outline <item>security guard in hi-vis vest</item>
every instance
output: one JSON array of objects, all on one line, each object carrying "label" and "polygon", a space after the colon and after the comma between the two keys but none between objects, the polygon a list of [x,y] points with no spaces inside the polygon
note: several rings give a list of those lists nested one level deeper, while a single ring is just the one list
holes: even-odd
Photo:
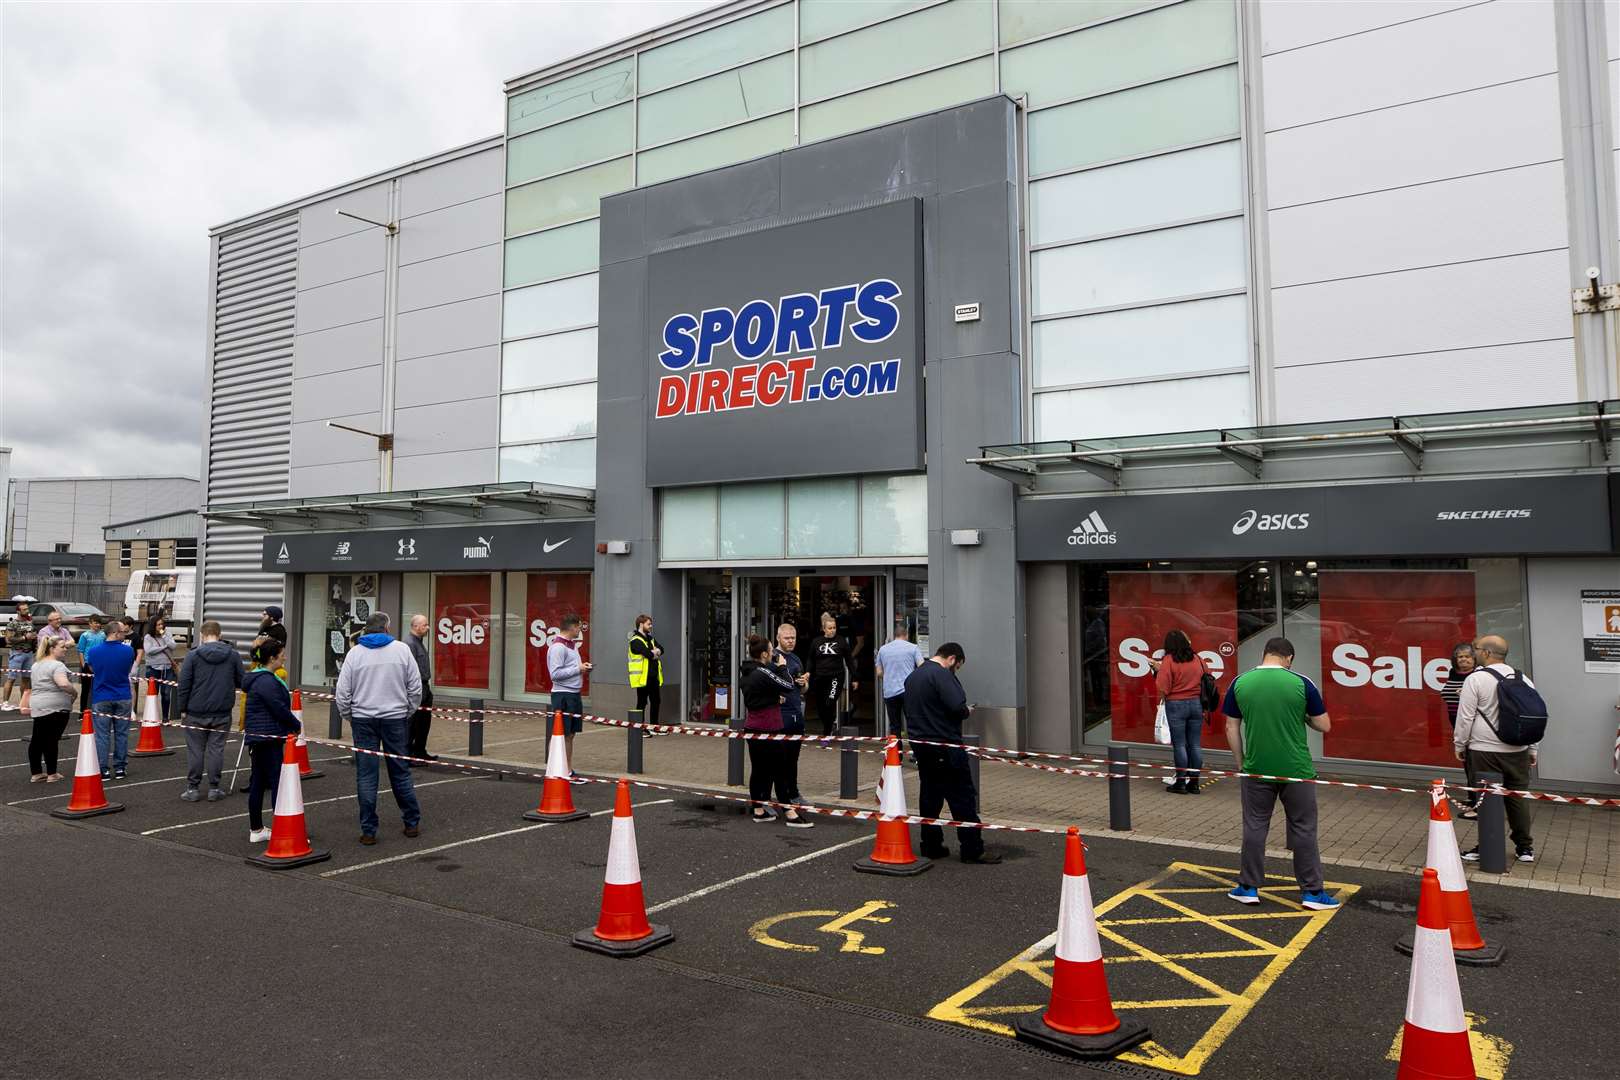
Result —
[{"label": "security guard in hi-vis vest", "polygon": [[[663,649],[652,633],[653,619],[649,614],[637,615],[634,631],[628,637],[627,665],[630,685],[636,692],[636,708],[643,711],[645,724],[655,725],[659,722],[660,690],[663,683],[662,661]],[[644,738],[661,733],[647,728],[642,730]]]}]

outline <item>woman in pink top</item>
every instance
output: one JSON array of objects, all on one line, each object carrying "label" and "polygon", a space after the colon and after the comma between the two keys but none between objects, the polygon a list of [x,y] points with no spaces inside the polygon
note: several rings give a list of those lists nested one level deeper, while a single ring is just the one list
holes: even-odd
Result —
[{"label": "woman in pink top", "polygon": [[1200,699],[1200,680],[1206,669],[1202,660],[1197,656],[1187,635],[1179,629],[1172,629],[1166,634],[1163,645],[1164,656],[1156,674],[1156,685],[1160,701],[1165,705],[1176,769],[1176,782],[1165,790],[1174,794],[1198,794],[1200,770],[1202,765],[1201,740],[1203,717]]}]

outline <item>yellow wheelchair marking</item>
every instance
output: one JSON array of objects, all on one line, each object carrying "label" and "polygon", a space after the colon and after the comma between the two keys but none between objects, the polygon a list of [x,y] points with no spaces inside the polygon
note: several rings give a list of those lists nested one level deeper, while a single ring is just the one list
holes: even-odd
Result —
[{"label": "yellow wheelchair marking", "polygon": [[838,951],[866,955],[883,955],[886,950],[882,947],[864,945],[865,933],[850,929],[850,925],[859,922],[886,924],[892,921],[889,916],[878,916],[876,912],[895,907],[893,903],[881,900],[871,900],[854,910],[843,914],[835,910],[810,910],[770,916],[755,923],[748,931],[750,938],[761,944],[788,951],[820,952],[820,945],[807,945],[784,940],[772,935],[770,931],[779,924],[800,919],[834,917],[813,929],[817,932],[841,935],[844,939]]},{"label": "yellow wheelchair marking", "polygon": [[[1513,1044],[1499,1036],[1487,1034],[1478,1029],[1487,1024],[1486,1018],[1473,1012],[1466,1012],[1465,1017],[1469,1027],[1469,1038],[1475,1070],[1479,1080],[1505,1080],[1510,1059],[1514,1049]],[[1404,1027],[1396,1032],[1394,1041],[1386,1057],[1388,1061],[1399,1061],[1404,1033]]]},{"label": "yellow wheelchair marking", "polygon": [[[1105,955],[1105,964],[1118,969],[1110,980],[1115,1010],[1218,1009],[1194,1044],[1178,1052],[1153,1039],[1119,1058],[1187,1076],[1197,1075],[1285,970],[1326,925],[1336,911],[1311,911],[1286,894],[1298,892],[1293,879],[1269,874],[1278,883],[1260,888],[1261,910],[1214,914],[1198,910],[1196,897],[1220,897],[1236,885],[1236,871],[1176,861],[1155,876],[1114,895],[1095,906],[1100,938],[1125,950],[1125,955]],[[1058,935],[1054,932],[930,1010],[927,1017],[1010,1036],[1013,1028],[995,1018],[1045,1009],[1053,962],[1049,955]],[[1151,943],[1158,926],[1207,926],[1229,939],[1228,947],[1193,951],[1155,949]],[[1134,999],[1129,965],[1147,963],[1166,971],[1202,994]],[[1241,987],[1229,988],[1232,978],[1221,970],[1221,962],[1237,958],[1269,958],[1264,967]],[[1324,888],[1342,902],[1360,889],[1356,884],[1327,882]],[[1292,928],[1290,936],[1281,945],[1258,935],[1263,926]],[[1130,917],[1103,918],[1108,914],[1135,903]],[[1035,985],[1013,977],[1026,975]],[[992,995],[999,988],[1011,994]]]}]

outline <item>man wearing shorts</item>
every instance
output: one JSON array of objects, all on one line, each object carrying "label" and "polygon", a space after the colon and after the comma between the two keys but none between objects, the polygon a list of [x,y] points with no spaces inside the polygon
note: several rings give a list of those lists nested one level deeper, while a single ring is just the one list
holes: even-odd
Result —
[{"label": "man wearing shorts", "polygon": [[34,652],[37,642],[37,633],[33,621],[29,602],[15,597],[17,605],[16,615],[7,622],[4,629],[4,641],[6,649],[6,663],[3,681],[0,685],[0,711],[15,711],[18,707],[10,703],[11,688],[15,682],[25,697],[29,688],[30,672],[35,659]]},{"label": "man wearing shorts", "polygon": [[547,647],[546,661],[551,683],[551,708],[562,712],[567,756],[571,783],[582,784],[588,782],[573,769],[573,754],[574,736],[583,728],[583,709],[582,692],[584,676],[593,666],[580,656],[581,620],[578,615],[569,613],[561,621],[558,635]]}]

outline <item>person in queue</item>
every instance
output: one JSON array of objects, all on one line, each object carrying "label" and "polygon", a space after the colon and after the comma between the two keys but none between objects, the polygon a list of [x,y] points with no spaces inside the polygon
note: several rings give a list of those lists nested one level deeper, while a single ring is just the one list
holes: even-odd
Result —
[{"label": "person in queue", "polygon": [[394,797],[401,813],[406,838],[419,837],[421,811],[415,791],[407,750],[409,717],[419,708],[423,687],[415,658],[405,643],[395,640],[389,632],[390,617],[379,610],[369,617],[356,645],[345,657],[334,692],[339,714],[349,723],[357,752],[355,756],[356,784],[361,832],[360,843],[368,846],[377,843],[378,748],[383,751]]},{"label": "person in queue", "polygon": [[23,705],[12,705],[9,699],[14,683],[20,689],[25,706],[28,695],[30,673],[37,644],[37,633],[33,621],[30,601],[19,595],[12,598],[16,603],[16,613],[5,625],[3,631],[6,659],[4,678],[0,683],[0,711],[17,711]]},{"label": "person in queue", "polygon": [[266,638],[275,639],[285,651],[288,644],[288,633],[282,622],[283,610],[279,606],[269,605],[263,609],[257,635],[254,640],[255,645]]},{"label": "person in queue", "polygon": [[1174,784],[1164,789],[1171,794],[1199,794],[1202,762],[1201,743],[1203,716],[1200,698],[1201,678],[1208,668],[1196,653],[1188,636],[1179,629],[1170,629],[1163,640],[1164,657],[1154,678],[1160,702],[1165,706],[1176,772]]},{"label": "person in queue", "polygon": [[198,626],[200,644],[185,655],[176,690],[178,710],[186,719],[185,737],[187,749],[188,785],[180,798],[192,803],[202,799],[201,785],[206,773],[209,786],[206,798],[211,802],[225,798],[230,792],[221,787],[224,753],[236,694],[247,676],[236,649],[221,640],[223,627],[216,620],[206,620]]},{"label": "person in queue", "polygon": [[[60,609],[52,609],[46,617],[46,625],[39,630],[38,635],[40,640],[57,639],[73,645],[73,638],[71,632],[63,624],[63,617]],[[36,658],[39,653],[36,647]]]},{"label": "person in queue", "polygon": [[80,700],[86,708],[91,701],[93,672],[88,660],[88,655],[93,649],[106,641],[105,620],[101,614],[93,613],[88,618],[88,629],[81,632],[76,643],[78,648],[80,659],[80,669],[79,692]]},{"label": "person in queue", "polygon": [[[1510,645],[1504,637],[1492,634],[1479,637],[1472,645],[1478,666],[1467,678],[1460,693],[1453,743],[1457,758],[1472,768],[1473,777],[1492,772],[1502,776],[1502,785],[1509,790],[1528,790],[1539,752],[1539,742],[1522,745],[1507,742],[1499,733],[1501,714],[1500,689],[1504,679],[1519,679],[1533,691],[1534,683],[1506,663]],[[1535,862],[1530,806],[1519,796],[1505,796],[1504,807],[1518,862]],[[1479,861],[1480,850],[1477,844],[1460,855],[1466,861]]]},{"label": "person in queue", "polygon": [[[1454,646],[1451,653],[1452,665],[1440,692],[1451,730],[1455,732],[1461,691],[1465,680],[1479,667],[1471,642],[1461,642]],[[1470,790],[1467,796],[1466,805],[1458,816],[1464,819],[1477,819],[1478,811],[1479,792]],[[1472,789],[1477,786],[1472,765],[1465,756],[1464,766],[1467,786]]]},{"label": "person in queue", "polygon": [[839,711],[841,698],[845,690],[859,690],[858,684],[851,683],[852,661],[852,647],[850,641],[839,631],[837,619],[829,612],[824,612],[820,618],[821,634],[810,643],[811,661],[810,694],[815,703],[823,735],[837,735],[840,726]]},{"label": "person in queue", "polygon": [[[649,725],[658,725],[661,702],[661,687],[663,683],[662,646],[652,634],[653,617],[644,613],[636,617],[633,630],[627,640],[627,666],[630,687],[636,691],[636,709],[643,712],[643,722]],[[650,727],[642,729],[643,738],[665,733],[652,731]]]},{"label": "person in queue", "polygon": [[906,678],[927,659],[921,650],[909,640],[909,628],[903,619],[895,623],[893,638],[877,650],[875,674],[881,681],[888,734],[898,736],[904,733],[904,686]]},{"label": "person in queue", "polygon": [[175,660],[176,640],[168,628],[166,617],[160,613],[148,622],[143,638],[142,651],[143,664],[142,677],[146,679],[157,679],[161,714],[166,719],[170,714],[170,709],[178,667]]},{"label": "person in queue", "polygon": [[[786,695],[796,688],[796,683],[786,674],[786,658],[773,656],[772,644],[760,635],[750,635],[746,644],[747,657],[740,666],[739,680],[745,713],[744,732],[775,733],[783,730],[782,704]],[[775,821],[778,815],[769,805],[774,788],[776,801],[784,807],[784,823],[797,829],[814,827],[807,816],[791,805],[792,794],[783,764],[788,743],[761,739],[748,739],[747,743],[750,762],[749,790],[752,819],[757,822]]]},{"label": "person in queue", "polygon": [[[781,707],[784,734],[803,736],[806,730],[804,693],[810,678],[796,652],[797,630],[793,623],[784,622],[776,629],[776,645],[771,662],[793,681],[795,687],[783,695]],[[784,749],[782,767],[786,780],[790,801],[797,805],[806,804],[798,785],[799,762],[803,744],[797,739],[782,743]]]},{"label": "person in queue", "polygon": [[71,646],[71,638],[47,637],[42,633],[30,674],[32,691],[32,729],[27,751],[30,770],[30,783],[59,782],[64,778],[58,771],[58,756],[60,740],[69,720],[76,689],[64,661]]},{"label": "person in queue", "polygon": [[[913,740],[954,744],[962,743],[962,723],[972,714],[958,675],[966,663],[965,652],[957,642],[946,642],[908,676],[904,688],[906,730]],[[920,745],[914,741],[911,750],[919,771],[919,812],[923,817],[937,818],[943,806],[949,804],[952,818],[959,823],[979,823],[977,794],[967,753],[960,745]],[[994,864],[1002,862],[1001,854],[985,848],[981,829],[958,828],[961,862],[972,864]],[[932,859],[949,857],[941,826],[924,824],[921,828],[922,854]]]},{"label": "person in queue", "polygon": [[574,738],[583,728],[584,708],[582,694],[584,675],[594,667],[589,661],[584,660],[580,652],[583,620],[577,614],[569,613],[560,622],[557,636],[547,647],[546,662],[552,688],[551,708],[562,713],[567,760],[572,784],[588,783],[574,768]]},{"label": "person in queue", "polygon": [[129,626],[125,620],[115,617],[109,621],[106,641],[91,650],[85,658],[94,671],[91,696],[92,721],[102,779],[125,779],[128,759],[128,735],[133,706],[130,677],[135,661],[135,651],[127,641]]},{"label": "person in queue", "polygon": [[268,792],[273,810],[283,761],[286,735],[301,732],[301,723],[292,711],[290,693],[275,672],[284,650],[279,642],[270,637],[253,646],[250,653],[250,667],[241,684],[245,695],[244,716],[244,734],[250,759],[250,779],[248,795],[249,843],[263,843],[270,839],[272,830],[264,825],[262,811],[264,797]]},{"label": "person in queue", "polygon": [[431,761],[438,759],[427,751],[427,742],[432,720],[431,709],[433,698],[431,687],[431,657],[427,642],[430,623],[426,614],[413,614],[409,622],[409,633],[405,641],[416,663],[422,686],[421,700],[418,707],[411,717],[408,738],[408,754],[414,758]]}]

